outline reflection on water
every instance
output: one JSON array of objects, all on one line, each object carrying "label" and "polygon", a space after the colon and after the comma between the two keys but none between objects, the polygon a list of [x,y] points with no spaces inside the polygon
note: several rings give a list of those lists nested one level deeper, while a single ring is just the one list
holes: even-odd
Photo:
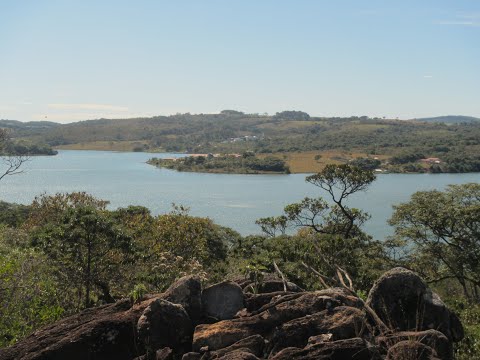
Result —
[{"label": "reflection on water", "polygon": [[[319,189],[310,184],[305,183],[303,174],[283,175],[244,175],[181,173],[164,169],[158,169],[145,163],[151,156],[170,157],[175,154],[157,154],[90,151],[60,151],[56,157],[34,157],[25,165],[23,174],[5,178],[0,183],[0,200],[29,204],[36,195],[43,193],[52,194],[58,192],[85,191],[103,199],[109,200],[111,209],[132,204],[146,206],[155,214],[169,212],[172,203],[180,204],[190,207],[192,215],[207,216],[219,224],[231,227],[245,235],[259,232],[259,228],[255,225],[255,220],[261,217],[279,215],[285,205],[301,200],[305,196],[313,197],[322,195]],[[446,185],[480,181],[480,173],[472,174],[420,174],[416,175],[398,174],[390,174],[380,175],[366,193],[358,194],[350,201],[349,205],[363,209],[371,214],[372,218],[365,226],[367,232],[381,239],[390,234],[391,230],[386,223],[392,212],[391,206],[408,200],[412,193],[419,190],[443,189]]]}]

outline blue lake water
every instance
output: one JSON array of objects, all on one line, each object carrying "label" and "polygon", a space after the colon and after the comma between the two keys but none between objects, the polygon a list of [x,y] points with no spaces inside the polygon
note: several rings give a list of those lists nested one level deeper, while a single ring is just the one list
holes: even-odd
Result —
[{"label": "blue lake water", "polygon": [[[52,194],[59,192],[86,191],[97,197],[110,201],[110,208],[124,207],[130,205],[142,205],[148,207],[154,215],[170,211],[172,202],[190,207],[192,215],[209,217],[219,224],[231,227],[244,235],[260,232],[254,221],[262,217],[280,215],[284,206],[290,203],[299,201],[306,196],[314,197],[323,195],[318,188],[305,182],[305,174],[279,175],[245,175],[184,173],[163,169],[159,169],[144,163],[153,156],[162,157],[170,157],[175,154],[159,154],[94,151],[60,151],[57,156],[33,157],[24,167],[24,173],[4,178],[0,183],[0,199],[5,201],[29,204],[35,196],[43,193]],[[371,213],[372,218],[365,225],[365,230],[379,240],[391,234],[392,230],[386,223],[392,212],[392,205],[408,201],[411,194],[419,190],[442,189],[449,184],[457,184],[480,181],[480,173],[464,174],[380,174],[367,192],[355,195],[348,204]]]}]

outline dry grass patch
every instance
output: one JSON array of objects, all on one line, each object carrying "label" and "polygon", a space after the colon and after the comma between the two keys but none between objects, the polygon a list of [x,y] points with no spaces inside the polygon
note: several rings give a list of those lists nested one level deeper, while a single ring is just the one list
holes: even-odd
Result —
[{"label": "dry grass patch", "polygon": [[[329,150],[327,151],[315,151],[301,152],[285,153],[263,154],[257,155],[260,157],[273,156],[284,159],[290,168],[291,173],[315,173],[321,171],[328,164],[341,164],[346,163],[350,160],[360,157],[367,157],[368,155],[363,152],[351,152],[339,150]],[[382,155],[374,155],[381,160],[388,158],[388,156]]]}]

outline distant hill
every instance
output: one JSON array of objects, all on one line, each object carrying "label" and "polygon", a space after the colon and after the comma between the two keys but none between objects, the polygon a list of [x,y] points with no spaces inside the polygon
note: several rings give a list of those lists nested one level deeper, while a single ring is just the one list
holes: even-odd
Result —
[{"label": "distant hill", "polygon": [[62,125],[54,122],[46,121],[37,121],[23,122],[15,120],[0,119],[0,128],[5,128],[17,130],[33,130],[50,129]]},{"label": "distant hill", "polygon": [[467,123],[480,122],[480,118],[473,117],[469,116],[453,115],[446,115],[448,116],[444,116],[425,118],[414,119],[412,120],[424,122],[439,123],[456,124],[463,123]]},{"label": "distant hill", "polygon": [[[248,114],[233,110],[226,110],[215,114],[181,114],[143,118],[89,120],[66,124],[46,122],[31,122],[25,123],[9,120],[0,120],[0,127],[11,128],[11,137],[17,144],[43,144],[60,149],[86,150],[142,151],[201,154],[242,154],[248,150],[264,158],[272,154],[286,160],[292,171],[315,172],[327,163],[346,163],[352,158],[374,156],[380,160],[396,157],[398,164],[387,170],[398,172],[480,172],[480,119],[464,116],[451,116],[417,119],[411,121],[361,117],[314,117],[302,111],[282,111],[274,115],[262,114]],[[417,161],[426,158],[439,158],[440,163],[427,167]]]}]

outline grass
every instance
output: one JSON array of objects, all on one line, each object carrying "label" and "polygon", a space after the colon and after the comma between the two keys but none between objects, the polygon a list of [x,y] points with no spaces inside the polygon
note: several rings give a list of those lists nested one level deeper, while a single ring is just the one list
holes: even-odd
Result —
[{"label": "grass", "polygon": [[[283,153],[275,153],[271,155],[285,160],[290,168],[291,173],[313,173],[321,171],[328,164],[338,164],[347,163],[349,160],[360,157],[367,157],[367,154],[363,152],[352,152],[337,150],[329,150],[327,151],[311,151],[305,152]],[[381,160],[389,157],[388,156],[382,155],[375,155]],[[269,155],[259,154],[258,157],[265,157]]]}]

